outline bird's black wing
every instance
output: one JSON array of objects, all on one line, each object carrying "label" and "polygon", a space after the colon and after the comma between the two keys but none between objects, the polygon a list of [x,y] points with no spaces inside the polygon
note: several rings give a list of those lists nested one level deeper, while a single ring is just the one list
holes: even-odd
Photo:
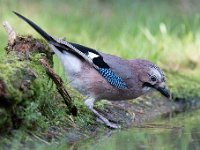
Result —
[{"label": "bird's black wing", "polygon": [[81,57],[95,68],[110,84],[120,89],[128,88],[125,82],[123,81],[121,77],[120,77],[114,72],[110,69],[109,65],[105,62],[104,62],[103,58],[96,50],[89,48],[83,46],[78,44],[72,43],[67,42],[62,39],[55,38],[51,36],[43,30],[37,25],[33,22],[27,18],[16,12],[14,12],[15,14],[26,22],[32,27],[49,43],[55,46],[60,52],[66,51],[75,55],[79,57]]}]

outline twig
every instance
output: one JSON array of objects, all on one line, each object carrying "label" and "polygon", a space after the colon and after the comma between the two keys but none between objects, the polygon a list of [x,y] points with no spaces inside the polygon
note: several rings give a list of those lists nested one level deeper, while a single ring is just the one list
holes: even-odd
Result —
[{"label": "twig", "polygon": [[42,142],[48,145],[50,145],[50,143],[42,139],[38,136],[30,132],[27,132],[37,139]]},{"label": "twig", "polygon": [[168,129],[181,128],[183,127],[181,126],[176,126],[164,124],[147,124],[143,125],[139,125],[134,127],[141,128],[155,128]]},{"label": "twig", "polygon": [[65,88],[62,80],[54,71],[46,61],[45,59],[40,59],[40,62],[44,68],[45,68],[47,73],[51,79],[52,79],[55,84],[58,91],[60,93],[64,100],[66,105],[67,105],[69,110],[72,115],[76,116],[77,114],[77,109],[73,103],[73,102],[66,89]]},{"label": "twig", "polygon": [[16,38],[16,33],[15,32],[12,28],[10,24],[6,21],[5,22],[4,20],[3,25],[5,29],[8,34],[8,43],[11,47],[13,45]]}]

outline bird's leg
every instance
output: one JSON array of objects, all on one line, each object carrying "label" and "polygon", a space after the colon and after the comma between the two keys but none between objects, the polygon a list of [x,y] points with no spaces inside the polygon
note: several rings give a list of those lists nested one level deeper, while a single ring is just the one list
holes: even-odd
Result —
[{"label": "bird's leg", "polygon": [[88,107],[98,118],[99,116],[99,120],[100,118],[106,125],[107,126],[111,128],[119,128],[121,127],[117,125],[113,123],[112,123],[106,118],[100,114],[93,108],[95,100],[94,98],[89,98],[85,100],[85,105],[88,106]]}]

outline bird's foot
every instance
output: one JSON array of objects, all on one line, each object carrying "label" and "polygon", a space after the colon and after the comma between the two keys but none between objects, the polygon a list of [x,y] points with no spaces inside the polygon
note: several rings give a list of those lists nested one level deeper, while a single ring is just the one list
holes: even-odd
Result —
[{"label": "bird's foot", "polygon": [[92,112],[104,123],[107,127],[115,129],[120,128],[120,126],[116,124],[112,123],[106,118],[99,113],[98,111],[93,108],[93,104],[95,100],[95,99],[92,98],[88,98],[85,102],[85,103]]},{"label": "bird's foot", "polygon": [[104,122],[103,120],[97,117],[96,120],[96,121],[104,124],[108,127],[113,129],[117,129],[121,128],[121,126],[117,124],[113,123],[109,121]]},{"label": "bird's foot", "polygon": [[118,129],[122,127],[120,125],[109,122],[110,123],[106,123],[106,127],[107,125],[108,127],[114,129]]}]

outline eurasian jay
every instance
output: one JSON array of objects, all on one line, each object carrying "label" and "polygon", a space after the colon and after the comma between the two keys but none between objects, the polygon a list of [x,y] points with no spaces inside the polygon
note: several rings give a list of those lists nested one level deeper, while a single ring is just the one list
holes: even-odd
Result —
[{"label": "eurasian jay", "polygon": [[15,14],[26,22],[38,32],[48,43],[50,47],[53,51],[58,57],[63,65],[66,73],[70,81],[72,87],[78,91],[83,95],[87,97],[85,103],[91,111],[109,127],[114,128],[118,128],[119,126],[111,122],[103,116],[93,108],[94,103],[99,100],[104,99],[111,101],[115,101],[133,99],[145,94],[153,89],[155,89],[163,95],[168,98],[170,97],[170,93],[165,84],[166,80],[163,71],[159,67],[147,60],[140,59],[126,60],[116,56],[103,53],[104,52],[99,52],[94,49],[83,46],[78,44],[65,41],[64,40],[55,38],[48,34],[33,22],[16,12],[14,12]]}]

